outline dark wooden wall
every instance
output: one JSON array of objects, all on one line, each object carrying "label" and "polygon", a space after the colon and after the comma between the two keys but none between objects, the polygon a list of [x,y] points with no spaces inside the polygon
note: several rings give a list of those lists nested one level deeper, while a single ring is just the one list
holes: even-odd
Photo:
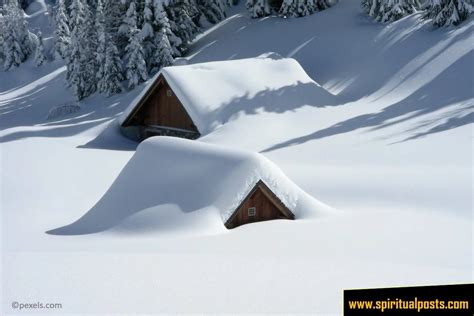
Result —
[{"label": "dark wooden wall", "polygon": [[156,125],[176,128],[198,132],[196,127],[183,106],[163,77],[161,77],[157,85],[148,95],[138,111],[134,114],[133,125],[140,125],[145,126]]},{"label": "dark wooden wall", "polygon": [[[248,223],[278,219],[294,219],[294,215],[284,206],[264,184],[258,183],[254,189],[250,193],[236,211],[225,224],[227,228],[234,228]],[[248,209],[255,206],[256,212],[255,216],[248,216]]]}]

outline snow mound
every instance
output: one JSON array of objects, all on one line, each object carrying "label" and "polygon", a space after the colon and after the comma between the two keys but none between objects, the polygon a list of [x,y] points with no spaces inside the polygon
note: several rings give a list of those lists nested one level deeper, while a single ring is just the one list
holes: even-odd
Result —
[{"label": "snow mound", "polygon": [[298,62],[291,58],[284,58],[276,53],[266,53],[257,57],[244,59],[219,61],[185,65],[166,67],[150,81],[143,91],[130,105],[120,118],[120,123],[123,123],[161,73],[187,111],[202,135],[206,135],[227,122],[238,112],[255,114],[258,109],[270,108],[274,109],[285,108],[295,102],[295,98],[285,94],[286,90],[292,90],[292,96],[297,95],[304,100],[308,100],[308,105],[314,105],[323,106],[335,103],[335,97],[310,78]]},{"label": "snow mound", "polygon": [[176,217],[183,221],[183,214],[197,212],[201,212],[201,218],[207,218],[210,231],[214,226],[219,230],[224,230],[224,224],[244,198],[259,180],[263,181],[293,213],[299,219],[319,214],[329,208],[311,197],[285,176],[276,165],[260,154],[237,150],[190,140],[162,136],[150,138],[140,144],[135,154],[106,193],[88,213],[72,224],[49,232],[53,234],[82,234],[98,232],[115,226],[128,217],[143,210],[155,209],[158,217],[164,218],[160,212],[167,212],[171,207],[174,212],[169,212],[167,220],[177,226]]},{"label": "snow mound", "polygon": [[66,116],[70,114],[78,112],[81,110],[81,106],[78,104],[73,103],[75,104],[66,104],[54,107],[50,109],[46,118],[48,120],[55,119],[61,117]]}]

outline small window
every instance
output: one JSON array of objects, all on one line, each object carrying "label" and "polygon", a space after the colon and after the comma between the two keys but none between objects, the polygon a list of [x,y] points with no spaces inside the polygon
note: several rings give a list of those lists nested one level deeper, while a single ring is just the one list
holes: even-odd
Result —
[{"label": "small window", "polygon": [[255,216],[256,214],[256,207],[250,207],[252,208],[248,208],[248,216]]},{"label": "small window", "polygon": [[171,89],[167,89],[166,95],[169,97],[171,97],[173,94]]}]

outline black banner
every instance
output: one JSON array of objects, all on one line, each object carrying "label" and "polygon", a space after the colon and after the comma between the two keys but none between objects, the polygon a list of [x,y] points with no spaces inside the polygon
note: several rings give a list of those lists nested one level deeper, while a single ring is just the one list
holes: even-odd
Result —
[{"label": "black banner", "polygon": [[459,315],[474,315],[474,284],[460,284],[456,285],[423,286],[415,287],[402,287],[370,289],[344,290],[344,315],[348,316],[359,315]]}]

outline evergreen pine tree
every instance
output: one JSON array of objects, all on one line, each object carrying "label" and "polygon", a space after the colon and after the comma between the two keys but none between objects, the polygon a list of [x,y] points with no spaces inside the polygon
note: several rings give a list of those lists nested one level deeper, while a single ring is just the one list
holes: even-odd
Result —
[{"label": "evergreen pine tree", "polygon": [[103,7],[104,5],[105,27],[105,32],[111,35],[116,45],[119,45],[122,40],[125,44],[122,46],[125,47],[126,45],[126,39],[120,38],[119,33],[119,29],[121,25],[123,20],[123,16],[125,13],[124,7],[120,1],[114,0],[104,0]]},{"label": "evergreen pine tree", "polygon": [[[7,12],[5,19],[5,31],[3,34],[3,43],[4,65],[4,69],[7,70],[13,66],[17,67],[25,59],[25,55],[22,50],[15,31],[13,28],[14,24],[12,13]],[[10,9],[7,5],[6,10]]]},{"label": "evergreen pine tree", "polygon": [[362,0],[361,5],[365,13],[366,13],[377,21],[380,22],[389,22],[398,20],[414,12],[421,7],[419,0]]},{"label": "evergreen pine tree", "polygon": [[[376,11],[376,6],[379,5],[379,1],[377,0],[362,0],[361,3],[362,10],[368,15],[372,17],[374,16],[374,12]],[[378,10],[377,11],[378,13]]]},{"label": "evergreen pine tree", "polygon": [[432,19],[433,24],[437,27],[453,25],[458,25],[468,18],[474,11],[474,3],[470,0],[429,0],[425,8],[426,12],[425,17]]},{"label": "evergreen pine tree", "polygon": [[84,2],[81,0],[72,0],[70,1],[69,10],[69,28],[71,32],[75,29],[77,30],[77,29],[81,24],[83,25],[85,21],[85,10],[84,6],[85,6]]},{"label": "evergreen pine tree", "polygon": [[[199,14],[194,10],[197,8],[192,6],[189,0],[170,0],[169,6],[165,7],[166,12],[169,17],[170,28],[173,34],[175,34],[181,40],[181,44],[176,47],[181,54],[186,51],[187,47],[189,43],[195,36],[198,33],[199,29],[193,20],[193,14]],[[172,39],[169,37],[170,41]]]},{"label": "evergreen pine tree", "polygon": [[321,11],[327,9],[331,7],[331,3],[333,3],[329,0],[315,0],[319,11]]},{"label": "evergreen pine tree", "polygon": [[107,96],[117,93],[122,92],[122,87],[120,82],[123,80],[122,71],[122,62],[119,56],[119,53],[117,48],[113,42],[110,35],[106,35],[106,40],[107,44],[105,64],[104,73],[102,81],[103,83],[102,88],[102,92],[105,92]]},{"label": "evergreen pine tree", "polygon": [[389,22],[398,20],[409,14],[415,12],[420,6],[418,0],[381,0],[381,2],[378,13],[375,17],[376,21],[384,23],[385,22]]},{"label": "evergreen pine tree", "polygon": [[4,54],[3,49],[5,40],[4,39],[4,34],[6,34],[5,23],[5,19],[1,8],[0,10],[0,61],[3,61],[5,57]]},{"label": "evergreen pine tree", "polygon": [[98,67],[97,76],[97,88],[99,92],[104,93],[108,96],[122,91],[120,81],[123,80],[121,62],[117,48],[114,43],[111,36],[107,30],[106,25],[106,20],[103,9],[102,1],[98,0],[96,11],[96,19],[95,26],[98,36],[98,45],[96,57]]},{"label": "evergreen pine tree", "polygon": [[3,36],[2,34],[3,42],[4,67],[6,71],[13,66],[19,66],[33,51],[34,46],[36,42],[34,35],[29,32],[26,21],[23,14],[23,10],[19,6],[16,0],[13,0],[6,4],[5,3],[4,12],[5,14],[3,19],[4,29]]},{"label": "evergreen pine tree", "polygon": [[[125,55],[126,54],[125,49],[129,42],[130,30],[130,24],[127,16],[129,12],[130,2],[131,1],[125,0],[120,1],[114,0],[123,4],[122,5],[122,6],[127,8],[126,9],[124,13],[122,9],[121,18],[121,22],[117,30],[117,34],[118,46],[119,50]],[[136,11],[136,6],[135,1],[137,0],[131,0],[134,4]],[[137,25],[136,14],[134,24]]]},{"label": "evergreen pine tree", "polygon": [[166,35],[171,46],[172,50],[172,56],[176,57],[181,55],[180,49],[183,45],[183,41],[172,31],[169,19],[164,7],[162,0],[154,0],[154,9],[155,23],[156,29],[161,30],[159,29],[163,28]]},{"label": "evergreen pine tree", "polygon": [[87,27],[85,23],[86,19],[86,9],[83,0],[72,0],[70,7],[70,13],[71,15],[70,20],[74,26],[71,31],[71,35],[70,54],[67,60],[67,78],[69,85],[73,87],[76,97],[80,100],[89,95],[90,90],[88,86],[89,82],[88,73],[86,68],[88,63],[91,61],[86,58],[89,57],[87,41]]},{"label": "evergreen pine tree", "polygon": [[[137,15],[137,28],[140,29],[142,28],[144,21],[144,15],[140,13],[144,12],[145,6],[145,1],[147,0],[135,0],[135,3]],[[122,2],[126,3],[126,1],[124,1]]]},{"label": "evergreen pine tree", "polygon": [[[19,18],[17,21],[18,22],[16,26],[19,30],[18,34],[21,39],[21,46],[23,50],[26,58],[33,53],[35,49],[37,39],[35,35],[29,31],[28,27],[28,23],[24,17],[24,10],[17,5],[16,7]],[[16,2],[16,0],[11,0],[12,2]]]},{"label": "evergreen pine tree", "polygon": [[98,46],[98,33],[96,29],[96,23],[93,11],[89,5],[85,2],[84,9],[84,33],[81,38],[84,49],[81,53],[82,55],[81,57],[84,62],[85,80],[85,95],[88,96],[96,92],[97,88],[97,76],[98,66],[96,58],[96,54]]},{"label": "evergreen pine tree", "polygon": [[161,68],[173,65],[174,60],[173,58],[171,45],[166,34],[165,30],[162,29],[158,31],[157,39],[158,45],[156,49],[155,59],[160,68]]},{"label": "evergreen pine tree", "polygon": [[197,0],[197,4],[199,9],[209,22],[214,23],[216,23],[222,20],[226,17],[225,11],[227,4],[223,1],[225,0]]},{"label": "evergreen pine tree", "polygon": [[98,91],[102,93],[106,91],[105,87],[106,87],[104,80],[105,74],[106,51],[107,47],[105,27],[105,16],[104,16],[102,0],[98,0],[96,9],[95,28],[97,30],[97,34],[98,42],[96,55],[97,71],[97,87]]},{"label": "evergreen pine tree", "polygon": [[59,0],[57,7],[57,11],[55,17],[55,51],[61,58],[65,60],[68,56],[69,52],[68,51],[70,43],[70,31],[68,23],[68,17],[66,13],[66,9],[64,0]]},{"label": "evergreen pine tree", "polygon": [[270,5],[269,0],[247,0],[246,3],[246,8],[250,11],[251,17],[256,18],[270,15],[272,11]]},{"label": "evergreen pine tree", "polygon": [[278,2],[267,0],[247,0],[246,5],[247,8],[250,12],[253,18],[260,17],[270,15],[273,11],[277,11],[281,14],[287,16],[299,17],[308,15],[329,8],[331,1],[327,0],[283,0],[279,8],[275,6]]},{"label": "evergreen pine tree", "polygon": [[280,11],[281,14],[291,16],[297,17],[304,16],[312,14],[318,10],[317,4],[315,0],[283,0],[283,2]]},{"label": "evergreen pine tree", "polygon": [[153,62],[152,58],[154,54],[156,48],[155,39],[155,34],[153,26],[154,22],[154,16],[152,8],[152,0],[145,0],[145,3],[143,11],[143,24],[141,29],[141,33],[143,42],[143,47],[146,61],[149,61],[148,65],[150,71],[153,66]]},{"label": "evergreen pine tree", "polygon": [[172,65],[174,61],[172,54],[172,50],[171,45],[166,34],[166,30],[162,27],[158,32],[156,37],[157,45],[155,52],[155,54],[153,58],[155,62],[155,69],[152,70],[155,72],[163,67],[166,67]]},{"label": "evergreen pine tree", "polygon": [[141,33],[137,27],[136,21],[136,9],[135,2],[132,0],[126,15],[126,22],[129,32],[128,36],[129,40],[125,50],[127,62],[126,67],[126,77],[128,80],[128,87],[133,88],[141,82],[147,80],[147,68],[144,56],[144,51],[142,45],[142,38]]},{"label": "evergreen pine tree", "polygon": [[363,11],[371,17],[375,18],[379,13],[380,11],[381,0],[362,0],[361,4]]},{"label": "evergreen pine tree", "polygon": [[37,35],[37,42],[35,54],[35,62],[36,66],[40,66],[44,64],[46,61],[45,53],[44,48],[42,33],[39,31]]}]

